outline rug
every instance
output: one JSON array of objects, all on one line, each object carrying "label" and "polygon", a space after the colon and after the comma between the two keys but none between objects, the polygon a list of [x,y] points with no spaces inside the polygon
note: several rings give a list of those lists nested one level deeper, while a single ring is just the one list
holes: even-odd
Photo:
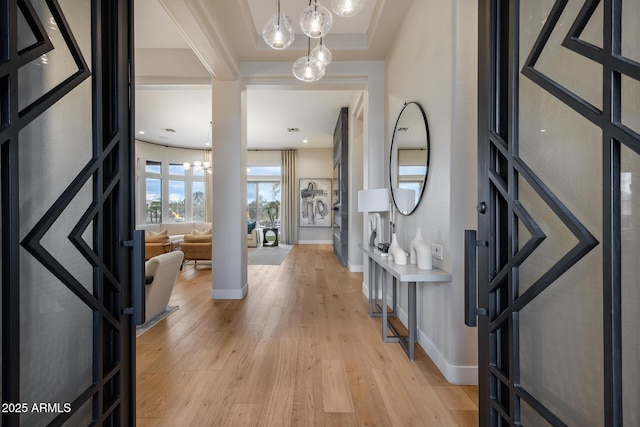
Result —
[{"label": "rug", "polygon": [[262,246],[254,248],[248,248],[248,259],[247,261],[248,265],[280,265],[287,256],[293,247],[293,245],[286,245],[280,244],[279,246],[271,247],[266,247]]},{"label": "rug", "polygon": [[149,321],[143,324],[136,327],[136,337],[138,337],[150,329],[168,316],[179,308],[179,306],[168,306],[165,311],[159,314]]}]

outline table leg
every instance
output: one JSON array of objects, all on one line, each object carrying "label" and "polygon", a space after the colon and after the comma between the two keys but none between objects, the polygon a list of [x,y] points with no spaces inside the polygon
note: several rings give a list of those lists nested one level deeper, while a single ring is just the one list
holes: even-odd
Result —
[{"label": "table leg", "polygon": [[372,259],[368,259],[368,269],[369,287],[368,285],[369,291],[369,314],[372,318],[374,314],[373,309],[373,284],[375,280],[374,275],[374,263]]},{"label": "table leg", "polygon": [[408,299],[409,311],[408,315],[409,337],[409,357],[411,361],[414,361],[414,351],[416,338],[417,326],[416,311],[417,313],[416,304],[416,282],[409,282]]},{"label": "table leg", "polygon": [[387,342],[387,324],[388,320],[387,309],[386,310],[387,304],[387,299],[386,278],[386,274],[383,274],[382,283],[382,337],[384,342]]}]

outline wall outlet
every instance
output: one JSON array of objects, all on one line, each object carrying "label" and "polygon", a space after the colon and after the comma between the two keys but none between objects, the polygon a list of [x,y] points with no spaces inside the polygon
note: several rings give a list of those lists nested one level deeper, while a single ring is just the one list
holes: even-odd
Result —
[{"label": "wall outlet", "polygon": [[440,260],[443,260],[443,249],[442,245],[436,244],[431,244],[431,248],[432,256]]}]

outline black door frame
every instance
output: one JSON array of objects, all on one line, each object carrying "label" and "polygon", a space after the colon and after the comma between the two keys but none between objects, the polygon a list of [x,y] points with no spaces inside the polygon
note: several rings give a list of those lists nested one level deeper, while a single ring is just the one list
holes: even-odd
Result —
[{"label": "black door frame", "polygon": [[[563,46],[603,66],[603,110],[598,109],[535,69],[536,62],[568,0],[557,0],[524,66],[519,69],[519,0],[479,0],[479,43],[478,190],[478,201],[487,207],[478,216],[478,239],[488,243],[487,247],[478,249],[478,306],[489,314],[478,319],[479,347],[479,413],[481,425],[497,425],[499,416],[512,425],[520,421],[519,400],[523,399],[553,425],[565,425],[555,415],[519,386],[518,347],[517,342],[519,310],[598,243],[603,249],[603,308],[604,388],[602,392],[606,426],[622,425],[623,415],[622,404],[621,225],[621,197],[620,193],[621,145],[640,154],[640,135],[621,123],[621,76],[626,75],[640,82],[640,64],[621,56],[621,20],[622,0],[586,0]],[[597,242],[535,175],[518,156],[518,83],[520,78],[528,78],[601,129],[603,134],[603,242]],[[559,265],[546,273],[527,295],[519,295],[517,269],[528,251],[533,251],[544,237],[534,229],[529,230],[534,237],[516,254],[518,239],[514,213],[526,219],[526,214],[519,210],[516,176],[524,176],[578,238],[579,244],[568,254],[565,266]],[[578,38],[599,2],[604,4],[603,48],[598,48]],[[506,387],[496,385],[491,376],[497,376]],[[500,331],[498,325],[508,321],[508,329]],[[508,369],[495,369],[499,363],[508,363]],[[508,333],[508,339],[499,339],[500,333]]]},{"label": "black door frame", "polygon": [[[133,217],[134,197],[133,96],[131,80],[133,75],[133,2],[129,0],[93,0],[91,4],[92,26],[92,64],[86,64],[56,0],[47,0],[47,5],[54,17],[76,64],[78,71],[21,111],[18,106],[18,72],[21,67],[54,48],[35,12],[30,0],[0,0],[0,6],[0,166],[0,200],[2,211],[2,403],[21,402],[20,385],[20,254],[21,248],[37,259],[84,303],[93,310],[93,384],[71,402],[71,411],[60,413],[49,425],[63,425],[83,404],[92,401],[93,425],[135,425],[135,335],[132,319],[127,308],[131,307]],[[20,131],[86,79],[92,80],[93,157],[28,234],[20,241],[19,172]],[[84,183],[93,179],[93,202],[68,237],[93,267],[93,292],[89,292],[41,246],[40,240]],[[36,40],[35,44],[18,50],[18,13],[24,17]],[[2,423],[7,426],[20,425],[19,413],[2,412]],[[88,226],[93,232],[94,247],[89,247],[80,236]]]}]

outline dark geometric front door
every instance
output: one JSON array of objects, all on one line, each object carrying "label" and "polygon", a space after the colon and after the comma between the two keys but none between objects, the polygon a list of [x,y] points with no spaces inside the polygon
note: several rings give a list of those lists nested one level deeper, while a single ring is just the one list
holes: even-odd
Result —
[{"label": "dark geometric front door", "polygon": [[596,426],[639,425],[640,336],[639,332],[640,272],[640,36],[640,2],[632,0],[480,0],[479,90],[479,169],[478,304],[483,315],[478,318],[479,346],[480,421],[482,425],[553,425]]},{"label": "dark geometric front door", "polygon": [[125,0],[0,0],[0,158],[2,245],[1,249],[2,299],[2,426],[28,426],[135,425],[135,412],[133,402],[134,336],[131,316],[123,314],[130,305],[132,250],[127,241],[132,239],[133,174],[130,102],[131,4]]}]

